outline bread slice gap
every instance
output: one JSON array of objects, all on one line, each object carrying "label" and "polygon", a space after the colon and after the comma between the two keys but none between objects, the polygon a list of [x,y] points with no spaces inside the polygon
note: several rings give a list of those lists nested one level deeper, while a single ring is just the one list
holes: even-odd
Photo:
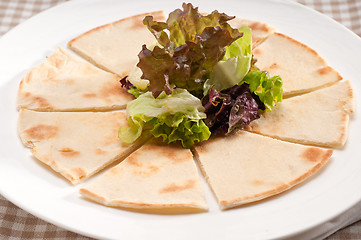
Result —
[{"label": "bread slice gap", "polygon": [[130,94],[121,85],[119,76],[107,72],[96,67],[80,57],[62,48],[57,48],[54,53],[41,64],[35,67],[27,73],[20,83],[18,91],[17,106],[18,109],[27,109],[39,111],[107,111],[124,109],[127,103],[135,98]]},{"label": "bread slice gap", "polygon": [[238,131],[237,133],[224,137],[214,138],[206,142],[202,142],[195,147],[196,157],[203,172],[218,202],[219,206],[222,210],[229,209],[271,197],[281,193],[293,187],[313,175],[328,162],[334,150],[291,143],[243,131]]},{"label": "bread slice gap", "polygon": [[87,179],[112,163],[123,159],[142,145],[146,139],[142,139],[132,144],[123,144],[118,137],[118,131],[121,126],[127,126],[126,114],[121,112],[40,112],[28,110],[21,110],[19,115],[18,124],[18,129],[19,135],[24,145],[30,148],[34,157],[45,164],[49,166],[73,184],[77,184]]},{"label": "bread slice gap", "polygon": [[97,27],[86,32],[68,42],[68,47],[81,56],[97,66],[105,70],[123,77],[129,74],[130,72],[138,62],[138,55],[142,48],[143,43],[148,46],[152,45],[157,41],[153,35],[143,23],[144,16],[151,15],[158,21],[164,20],[164,15],[163,11],[157,11],[155,12],[145,13],[129,17],[107,24]]},{"label": "bread slice gap", "polygon": [[348,133],[349,117],[354,111],[354,94],[350,81],[341,81],[331,86],[305,94],[286,99],[276,105],[272,111],[265,111],[259,119],[252,121],[247,129],[252,132],[282,140],[291,142],[324,147],[342,149],[346,142]]},{"label": "bread slice gap", "polygon": [[342,79],[341,75],[336,70],[329,66],[325,60],[314,50],[302,43],[290,37],[278,32],[275,32],[270,35],[252,51],[256,60],[255,66],[262,70],[268,71],[272,77],[278,75],[283,79],[283,94],[285,98],[313,91],[330,85]]},{"label": "bread slice gap", "polygon": [[80,193],[84,198],[106,206],[119,208],[138,212],[160,214],[170,214],[191,213],[206,212],[208,209],[197,168],[190,150],[182,148],[180,145],[174,144],[166,145],[152,140],[134,152],[123,161],[100,176],[84,187],[80,189]]}]

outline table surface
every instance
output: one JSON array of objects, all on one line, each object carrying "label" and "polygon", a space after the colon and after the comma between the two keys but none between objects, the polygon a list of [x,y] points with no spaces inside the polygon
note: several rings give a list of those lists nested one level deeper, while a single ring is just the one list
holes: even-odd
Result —
[{"label": "table surface", "polygon": [[[0,195],[0,239],[78,239],[91,239],[72,232],[71,232],[44,221],[19,208]],[[323,13],[338,21],[361,37],[361,1],[355,0],[298,0],[296,1]],[[34,15],[55,5],[63,3],[68,0],[0,0],[0,37],[13,27]],[[359,221],[338,231],[325,239],[329,240],[361,239],[361,221]],[[361,219],[361,211],[359,214]]]}]

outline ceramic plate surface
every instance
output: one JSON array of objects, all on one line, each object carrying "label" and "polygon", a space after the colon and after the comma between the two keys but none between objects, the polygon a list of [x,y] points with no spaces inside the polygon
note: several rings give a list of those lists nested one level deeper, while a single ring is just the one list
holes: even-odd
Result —
[{"label": "ceramic plate surface", "polygon": [[[38,162],[22,144],[17,134],[17,123],[16,98],[19,82],[28,70],[40,63],[59,46],[65,46],[69,40],[90,29],[131,15],[158,10],[170,11],[181,6],[180,1],[154,0],[121,1],[113,0],[78,0],[65,3],[41,13],[14,28],[0,39],[0,191],[6,198],[27,211],[45,220],[72,231],[96,238],[128,239],[263,239],[299,236],[330,220],[349,209],[361,200],[361,163],[360,156],[361,142],[360,137],[361,129],[359,115],[361,111],[360,106],[356,101],[357,110],[350,123],[348,142],[342,151],[336,150],[329,163],[323,170],[309,180],[289,191],[261,202],[226,211],[220,211],[212,194],[205,182],[206,196],[210,209],[208,213],[176,215],[156,215],[139,213],[101,206],[81,198],[78,191],[84,184],[74,187]],[[209,12],[215,9],[230,15],[261,21],[273,26],[278,31],[294,38],[316,50],[320,55],[346,79],[351,80],[358,100],[361,87],[360,84],[361,40],[349,30],[327,17],[293,2],[272,0],[242,1],[223,0],[219,1],[206,0],[191,2],[203,12]]]}]

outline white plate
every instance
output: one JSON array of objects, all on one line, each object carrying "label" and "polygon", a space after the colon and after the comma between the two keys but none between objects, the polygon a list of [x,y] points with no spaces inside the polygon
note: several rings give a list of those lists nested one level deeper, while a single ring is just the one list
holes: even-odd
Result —
[{"label": "white plate", "polygon": [[[361,112],[359,105],[351,122],[348,142],[344,150],[335,152],[328,166],[309,181],[279,196],[254,204],[227,211],[220,211],[207,185],[207,200],[210,206],[210,211],[206,213],[187,215],[156,215],[144,214],[104,207],[82,199],[78,192],[79,186],[74,187],[42,165],[32,157],[29,150],[23,147],[17,135],[17,112],[15,108],[17,87],[22,77],[30,68],[44,60],[59,45],[66,46],[67,41],[89,29],[134,14],[162,9],[168,11],[181,7],[181,3],[163,0],[148,1],[144,0],[125,2],[114,0],[80,0],[68,2],[41,13],[15,28],[0,39],[0,166],[0,191],[6,198],[27,211],[45,220],[65,228],[85,235],[99,238],[130,239],[243,239],[290,237],[312,232],[314,228],[346,211],[361,200],[361,162],[358,152],[361,147],[360,134],[361,122],[357,115]],[[265,0],[252,1],[226,0],[202,0],[192,2],[203,12],[217,9],[228,14],[265,22],[282,32],[316,49],[325,60],[342,74],[345,79],[350,79],[354,85],[357,99],[361,86],[359,66],[361,59],[361,40],[349,30],[321,14],[289,1]]]}]

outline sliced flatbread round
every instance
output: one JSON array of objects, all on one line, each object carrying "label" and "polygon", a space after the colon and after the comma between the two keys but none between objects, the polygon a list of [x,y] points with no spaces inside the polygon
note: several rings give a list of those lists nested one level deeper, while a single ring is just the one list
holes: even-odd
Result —
[{"label": "sliced flatbread round", "polygon": [[175,211],[180,212],[195,212],[204,211],[208,210],[197,169],[190,150],[172,145],[159,145],[152,143],[148,143],[133,153],[118,165],[114,167],[85,187],[80,190],[81,194],[86,198],[107,206],[135,209],[144,209],[155,212],[170,213]]},{"label": "sliced flatbread round", "polygon": [[126,105],[134,97],[121,87],[119,76],[107,72],[98,68],[76,55],[59,47],[45,62],[33,68],[21,81],[18,91],[17,108],[19,109],[23,108],[40,111],[87,111],[92,110],[101,111],[119,109],[124,109]]},{"label": "sliced flatbread round", "polygon": [[71,40],[68,45],[72,50],[99,67],[110,72],[117,74],[122,77],[128,75],[138,61],[138,55],[142,48],[143,43],[149,46],[155,43],[156,40],[152,34],[143,23],[144,16],[150,15],[154,16],[154,19],[159,21],[164,19],[164,15],[162,11],[155,12],[146,13],[122,19],[118,21],[95,28]]},{"label": "sliced flatbread round", "polygon": [[271,76],[279,75],[283,81],[283,89],[285,97],[308,92],[330,85],[342,79],[339,73],[329,66],[327,64],[314,50],[303,44],[281,33],[274,33],[265,40],[254,49],[253,53],[257,61],[255,65],[261,70],[265,70],[269,72]]},{"label": "sliced flatbread round", "polygon": [[129,145],[122,144],[118,137],[118,131],[120,126],[126,126],[127,122],[125,113],[119,112],[83,112],[79,113],[63,112],[39,112],[27,110],[21,110],[19,115],[18,124],[18,129],[20,137],[25,146],[30,148],[33,155],[39,160],[53,169],[74,184],[81,182],[110,164],[126,157],[138,147],[140,143]]},{"label": "sliced flatbread round", "polygon": [[195,147],[196,155],[205,177],[214,193],[217,199],[221,209],[227,209],[266,198],[280,193],[298,184],[321,168],[328,160],[331,156],[333,151],[325,149],[295,144],[282,141],[243,131],[239,132],[230,136],[217,138],[202,143]]},{"label": "sliced flatbread round", "polygon": [[331,86],[305,94],[286,99],[276,105],[272,111],[265,111],[260,118],[251,122],[249,126],[250,131],[275,138],[292,142],[334,148],[342,148],[346,142],[347,138],[349,119],[349,114],[354,113],[354,97],[353,90],[349,81],[341,81]]}]

